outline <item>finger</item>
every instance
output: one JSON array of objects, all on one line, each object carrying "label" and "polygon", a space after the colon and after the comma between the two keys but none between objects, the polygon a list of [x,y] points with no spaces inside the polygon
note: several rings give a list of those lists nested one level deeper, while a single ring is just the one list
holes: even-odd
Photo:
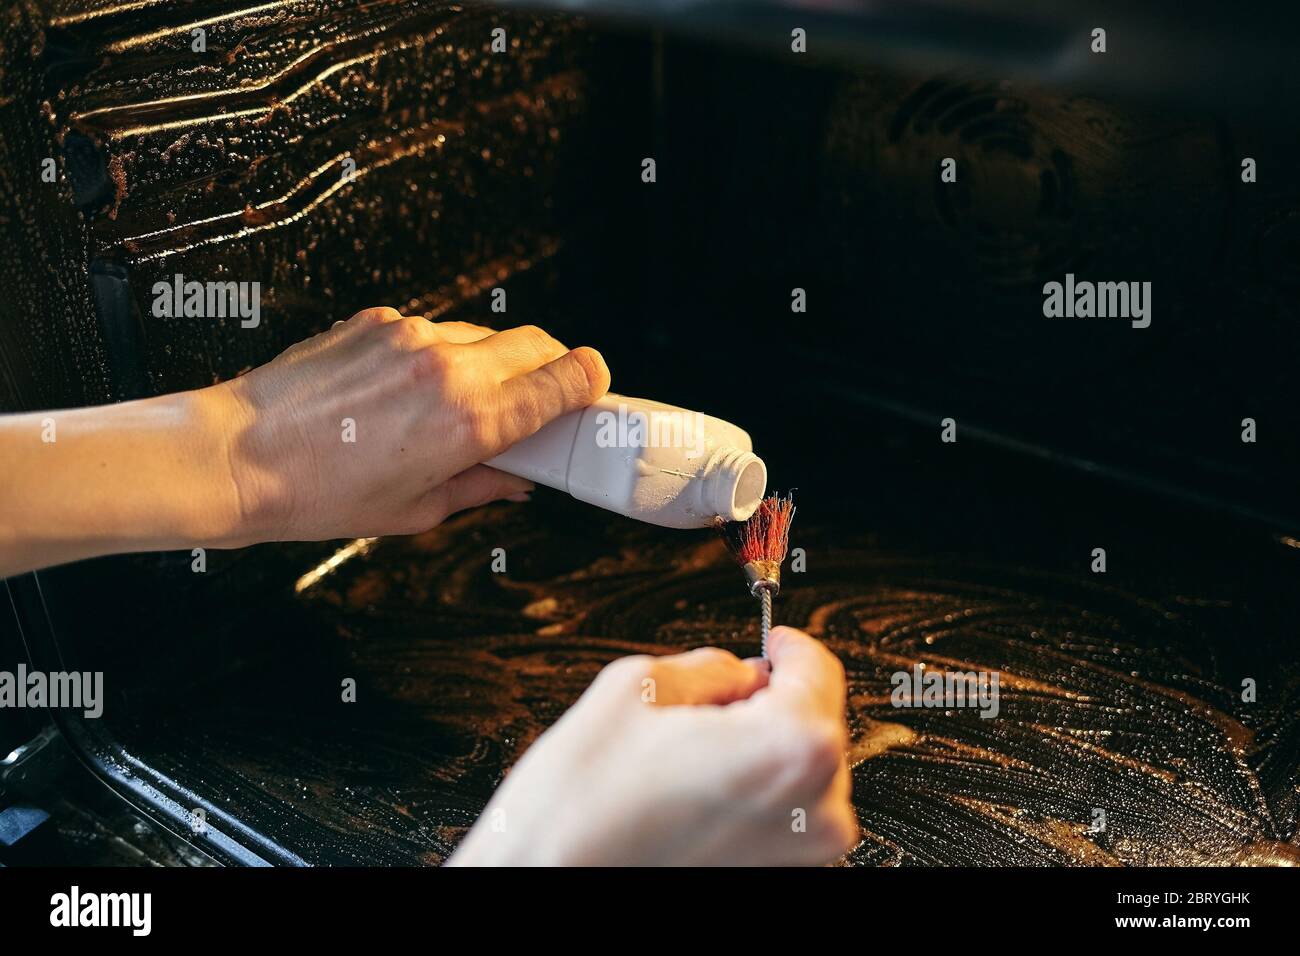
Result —
[{"label": "finger", "polygon": [[456,475],[428,493],[422,505],[422,520],[428,522],[428,527],[432,527],[457,512],[504,499],[515,499],[532,491],[535,487],[531,482],[483,465],[476,465]]},{"label": "finger", "polygon": [[808,829],[813,843],[821,844],[813,852],[813,858],[808,863],[830,863],[854,848],[860,840],[860,826],[851,798],[851,777],[845,763],[840,769],[831,785],[823,796],[813,816],[815,824]]},{"label": "finger", "polygon": [[498,370],[498,380],[503,381],[531,372],[563,356],[567,351],[564,345],[536,326],[525,326],[495,333],[471,344],[472,348],[484,352]]},{"label": "finger", "polygon": [[498,445],[487,457],[492,457],[564,414],[588,407],[608,391],[610,374],[601,354],[592,348],[580,347],[531,372],[504,382],[499,392],[498,425],[495,437]]},{"label": "finger", "polygon": [[654,658],[650,676],[655,681],[653,703],[665,706],[696,705],[723,705],[747,698],[768,683],[767,670],[749,661],[742,661],[729,651],[707,646],[683,654]]},{"label": "finger", "polygon": [[479,325],[462,321],[445,321],[432,324],[445,341],[455,344],[467,344],[479,341],[489,336],[496,334],[495,330]]},{"label": "finger", "polygon": [[[780,865],[813,866],[829,865],[840,859],[860,842],[860,828],[856,814],[850,802],[828,797],[809,814],[809,822],[806,831],[794,833],[784,838],[776,851],[779,855],[777,861]],[[783,815],[777,818],[775,825],[789,831],[789,818]]]},{"label": "finger", "polygon": [[843,722],[846,700],[846,686],[844,668],[839,659],[821,642],[803,632],[790,627],[778,626],[770,631],[768,647],[772,670],[767,697],[775,703],[837,722]]}]

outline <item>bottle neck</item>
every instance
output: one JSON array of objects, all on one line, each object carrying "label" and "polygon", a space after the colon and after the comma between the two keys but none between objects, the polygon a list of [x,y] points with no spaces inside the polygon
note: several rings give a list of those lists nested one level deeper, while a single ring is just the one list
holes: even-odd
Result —
[{"label": "bottle neck", "polygon": [[766,490],[767,478],[766,467],[760,458],[751,452],[730,446],[716,448],[706,466],[701,490],[703,506],[707,512],[718,515],[729,521],[746,521],[757,508]]}]

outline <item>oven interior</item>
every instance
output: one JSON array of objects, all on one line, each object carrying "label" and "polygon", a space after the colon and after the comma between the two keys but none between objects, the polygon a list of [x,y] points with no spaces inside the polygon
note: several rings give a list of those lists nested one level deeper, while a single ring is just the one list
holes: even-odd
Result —
[{"label": "oven interior", "polygon": [[[795,489],[804,571],[789,573],[775,615],[826,640],[849,672],[854,790],[864,837],[846,862],[871,865],[1276,863],[1296,860],[1300,733],[1293,627],[1300,524],[1291,491],[1300,427],[1292,396],[1300,246],[1299,132],[1282,121],[1290,88],[1260,104],[1267,57],[1226,86],[1149,89],[1129,79],[1062,83],[973,31],[954,68],[910,52],[843,43],[796,57],[753,24],[647,21],[410,2],[348,3],[213,19],[202,63],[174,52],[193,11],[166,1],[141,7],[25,9],[3,29],[7,167],[36,168],[48,149],[62,176],[44,191],[5,178],[1,398],[7,411],[95,403],[197,387],[238,374],[363,307],[385,304],[435,319],[538,325],[605,354],[617,390],[708,412],[746,427],[779,490]],[[98,559],[9,581],[14,646],[38,665],[104,671],[109,698],[103,719],[57,718],[74,756],[114,793],[221,863],[437,864],[447,857],[513,762],[613,657],[717,644],[748,657],[757,646],[753,602],[712,534],[645,527],[542,490],[526,505],[492,505],[410,539],[273,545],[209,554],[201,574],[187,552]],[[1000,716],[892,708],[890,674],[936,660],[1003,673]],[[154,318],[149,289],[173,276],[261,281],[263,323]],[[1044,318],[1042,285],[1065,276],[1152,282],[1152,322]],[[1088,36],[1086,16],[1048,19],[1063,44]],[[507,290],[508,316],[489,312],[492,289]],[[956,158],[957,182],[941,183],[937,164]],[[510,37],[508,55],[489,51],[496,27]],[[1259,181],[1242,183],[1242,157],[1256,160]],[[1257,421],[1258,442],[1242,442],[1243,418]],[[493,549],[505,548],[507,573],[491,570]]]}]

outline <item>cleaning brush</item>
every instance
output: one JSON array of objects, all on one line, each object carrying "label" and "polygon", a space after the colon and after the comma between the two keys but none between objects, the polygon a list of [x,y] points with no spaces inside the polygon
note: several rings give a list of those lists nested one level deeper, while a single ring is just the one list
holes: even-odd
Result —
[{"label": "cleaning brush", "polygon": [[768,657],[768,643],[772,614],[772,599],[780,590],[781,566],[788,550],[789,532],[795,509],[791,494],[783,498],[776,494],[765,498],[749,519],[742,522],[727,522],[719,517],[715,525],[730,551],[744,570],[750,593],[761,601],[761,651],[764,658]]}]

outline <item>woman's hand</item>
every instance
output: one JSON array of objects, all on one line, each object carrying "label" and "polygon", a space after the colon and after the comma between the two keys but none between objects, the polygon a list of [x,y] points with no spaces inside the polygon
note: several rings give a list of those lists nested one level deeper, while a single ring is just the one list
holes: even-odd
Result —
[{"label": "woman's hand", "polygon": [[0,416],[0,458],[7,472],[0,500],[0,577],[99,555],[137,551],[235,547],[271,540],[309,540],[422,532],[457,510],[528,492],[530,483],[479,465],[561,414],[587,406],[606,393],[610,373],[597,351],[568,348],[531,326],[497,333],[466,323],[404,318],[393,309],[370,309],[298,345],[240,378],[203,389],[111,405]]},{"label": "woman's hand", "polygon": [[770,634],[771,672],[763,661],[743,661],[721,649],[705,648],[676,656],[623,658],[607,666],[575,705],[527,751],[506,779],[449,862],[462,865],[762,865],[825,864],[838,858],[858,841],[858,825],[850,799],[851,781],[846,761],[845,684],[843,665],[823,644],[793,628],[777,627]]},{"label": "woman's hand", "polygon": [[429,529],[454,511],[528,493],[531,483],[480,465],[562,414],[588,406],[607,392],[610,376],[601,355],[591,348],[569,349],[535,326],[499,332],[461,322],[433,323],[383,308],[364,311],[330,330],[294,346],[268,364],[221,386],[228,410],[228,456],[242,527],[252,540],[303,540],[416,533]]}]

